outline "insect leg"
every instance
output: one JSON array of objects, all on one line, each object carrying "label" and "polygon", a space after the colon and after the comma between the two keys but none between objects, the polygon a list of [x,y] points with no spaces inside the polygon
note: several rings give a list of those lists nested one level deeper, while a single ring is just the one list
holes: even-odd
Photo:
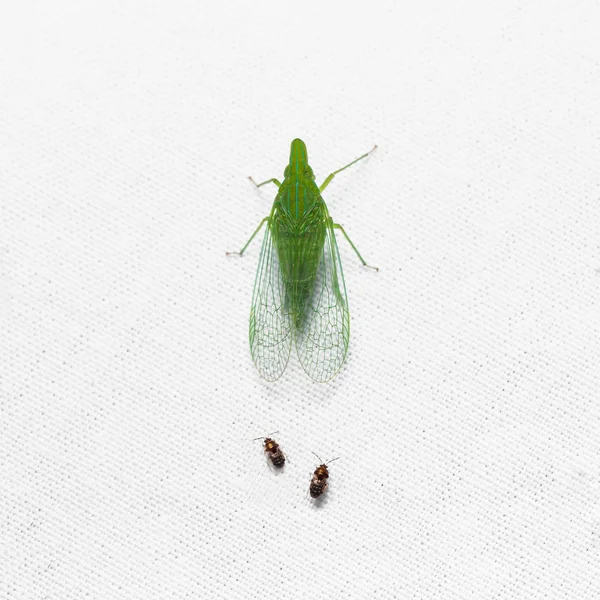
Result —
[{"label": "insect leg", "polygon": [[335,229],[340,229],[343,234],[357,255],[363,265],[366,267],[379,271],[379,268],[368,265],[359,252],[347,234],[344,229],[340,224],[332,223],[332,227]]},{"label": "insect leg", "polygon": [[318,189],[322,192],[329,184],[332,181],[336,174],[344,170],[366,157],[377,148],[376,144],[370,151],[356,159],[350,163],[343,167],[335,171],[328,176],[323,183]]},{"label": "insect leg", "polygon": [[278,188],[281,187],[281,183],[275,178],[273,178],[259,184],[258,185],[250,175],[249,177],[250,181],[258,188],[266,184],[273,182]]},{"label": "insect leg", "polygon": [[226,255],[230,255],[235,254],[243,255],[244,252],[249,245],[260,230],[264,224],[266,222],[270,219],[267,215],[261,222],[248,241],[242,249],[238,252],[226,252]]}]

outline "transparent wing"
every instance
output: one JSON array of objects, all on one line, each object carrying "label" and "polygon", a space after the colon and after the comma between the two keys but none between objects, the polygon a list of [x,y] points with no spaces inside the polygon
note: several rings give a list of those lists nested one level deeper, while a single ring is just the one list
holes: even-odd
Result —
[{"label": "transparent wing", "polygon": [[256,276],[251,309],[249,335],[251,353],[260,375],[269,381],[275,381],[282,375],[289,359],[293,334],[291,317],[285,288],[282,281],[277,254],[271,233],[271,228],[269,222],[264,238]]},{"label": "transparent wing", "polygon": [[340,257],[331,221],[327,209],[323,203],[323,216],[326,232],[322,255],[316,274],[314,291],[308,302],[304,324],[296,333],[296,345],[298,356],[303,368],[310,377],[319,382],[325,382],[334,377],[341,367],[346,357],[349,342],[350,324],[347,298]]}]

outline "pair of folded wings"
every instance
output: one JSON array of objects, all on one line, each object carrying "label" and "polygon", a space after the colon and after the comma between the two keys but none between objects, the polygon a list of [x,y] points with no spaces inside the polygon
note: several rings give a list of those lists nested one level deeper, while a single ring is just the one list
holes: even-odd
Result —
[{"label": "pair of folded wings", "polygon": [[251,308],[249,337],[252,356],[261,376],[272,382],[281,376],[288,362],[293,340],[302,367],[310,377],[319,382],[325,382],[335,376],[345,360],[349,342],[349,316],[347,298],[339,253],[328,211],[323,203],[323,226],[326,230],[322,254],[317,270],[313,293],[306,301],[305,318],[299,328],[294,324],[292,303],[281,275],[278,255],[271,231],[272,214],[268,223],[261,251],[256,277]]}]

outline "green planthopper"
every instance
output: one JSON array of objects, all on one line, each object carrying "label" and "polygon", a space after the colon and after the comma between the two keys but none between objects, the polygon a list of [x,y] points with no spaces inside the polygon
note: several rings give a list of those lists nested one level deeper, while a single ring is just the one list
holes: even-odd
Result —
[{"label": "green planthopper", "polygon": [[275,381],[283,374],[289,359],[292,344],[295,344],[300,363],[309,376],[319,382],[326,382],[335,376],[344,362],[349,345],[350,321],[345,284],[334,229],[338,229],[348,241],[364,266],[378,270],[366,263],[342,227],[333,222],[321,193],[338,173],[369,155],[375,148],[328,176],[321,186],[317,186],[313,172],[308,163],[307,149],[303,140],[295,139],[291,144],[289,165],[285,168],[283,183],[274,178],[259,184],[250,179],[258,187],[270,183],[277,185],[278,192],[269,215],[264,218],[241,251],[226,253],[242,255],[263,226],[267,224],[255,281],[250,316],[249,337],[251,353],[260,374],[268,381]]}]

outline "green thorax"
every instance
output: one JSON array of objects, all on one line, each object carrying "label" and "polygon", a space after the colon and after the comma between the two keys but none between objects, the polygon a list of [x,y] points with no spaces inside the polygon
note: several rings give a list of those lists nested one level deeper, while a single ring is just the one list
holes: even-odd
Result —
[{"label": "green thorax", "polygon": [[275,207],[270,225],[277,250],[282,278],[284,283],[296,327],[301,327],[313,293],[318,268],[322,257],[326,228],[327,211],[317,186],[314,181],[314,174],[308,163],[306,144],[297,138],[291,143],[290,161],[285,170],[284,178],[275,202]]}]

